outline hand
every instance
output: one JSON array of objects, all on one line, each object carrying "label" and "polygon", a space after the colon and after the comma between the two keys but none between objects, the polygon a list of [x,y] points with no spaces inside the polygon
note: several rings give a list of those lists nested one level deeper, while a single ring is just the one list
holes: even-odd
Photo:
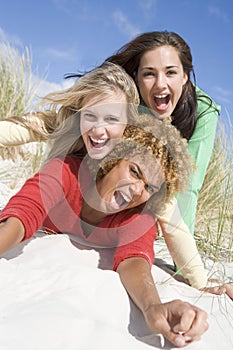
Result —
[{"label": "hand", "polygon": [[208,286],[201,289],[199,290],[206,292],[207,292],[218,295],[227,294],[233,301],[233,284],[228,283],[224,283],[218,280],[214,279],[209,279],[208,282],[209,285]]},{"label": "hand", "polygon": [[148,307],[144,312],[144,316],[148,326],[151,330],[157,333],[161,333],[165,338],[178,347],[182,347],[194,341],[199,340],[202,334],[208,329],[207,316],[206,312],[188,303],[178,300],[173,301],[161,304],[153,304]]}]

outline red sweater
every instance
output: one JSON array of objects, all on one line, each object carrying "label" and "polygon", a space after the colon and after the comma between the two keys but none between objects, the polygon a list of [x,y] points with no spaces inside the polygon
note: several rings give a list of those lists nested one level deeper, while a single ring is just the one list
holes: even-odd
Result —
[{"label": "red sweater", "polygon": [[80,214],[82,206],[83,197],[90,183],[90,179],[89,174],[84,162],[76,158],[68,157],[64,160],[57,158],[52,160],[40,171],[31,178],[27,180],[19,192],[11,198],[0,214],[0,222],[12,216],[20,219],[25,228],[25,235],[24,239],[28,239],[41,227],[48,231],[58,233],[67,232],[75,235],[86,241],[87,245],[91,247],[91,243],[103,247],[115,247],[113,269],[115,270],[121,261],[129,257],[138,256],[145,258],[152,265],[154,258],[154,251],[153,246],[156,234],[156,228],[154,218],[148,213],[141,213],[130,210],[107,216],[86,238],[81,225]]}]

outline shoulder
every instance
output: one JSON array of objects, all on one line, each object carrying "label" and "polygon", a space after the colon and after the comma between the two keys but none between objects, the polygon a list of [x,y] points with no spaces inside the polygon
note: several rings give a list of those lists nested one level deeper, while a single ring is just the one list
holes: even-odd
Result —
[{"label": "shoulder", "polygon": [[82,160],[76,157],[70,156],[65,157],[59,157],[52,159],[45,164],[43,168],[38,172],[39,176],[48,176],[52,177],[56,179],[62,183],[68,181],[71,185],[73,180],[76,182],[78,180],[81,184],[81,180],[85,184],[90,182],[90,177],[88,169],[85,160]]},{"label": "shoulder", "polygon": [[42,169],[52,169],[57,170],[59,169],[76,170],[78,171],[82,162],[79,158],[77,158],[70,156],[66,156],[68,157],[60,157],[54,158],[47,162]]},{"label": "shoulder", "polygon": [[201,117],[205,115],[206,114],[214,113],[215,114],[218,116],[219,115],[221,110],[221,106],[216,103],[207,93],[202,90],[197,86],[195,86],[197,97],[197,109],[198,117]]}]

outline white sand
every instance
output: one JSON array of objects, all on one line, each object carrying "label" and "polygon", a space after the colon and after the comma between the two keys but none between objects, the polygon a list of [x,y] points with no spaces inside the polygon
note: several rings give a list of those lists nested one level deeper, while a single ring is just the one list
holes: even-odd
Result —
[{"label": "white sand", "polygon": [[[1,256],[0,263],[0,288],[1,292],[0,305],[0,350],[14,350],[19,348],[26,350],[52,350],[117,349],[137,350],[144,349],[161,349],[161,337],[149,331],[140,312],[129,299],[120,281],[117,273],[109,270],[103,270],[98,267],[99,263],[105,256],[94,250],[81,250],[71,242],[68,235],[61,235],[45,236],[38,233],[34,238],[22,244]],[[205,309],[209,314],[209,329],[199,341],[185,348],[202,350],[217,349],[232,350],[233,344],[232,320],[233,316],[233,304],[228,297],[224,296],[219,297],[208,294],[203,295],[198,291],[182,283],[176,281],[159,268],[154,265],[153,274],[162,299],[166,301],[178,298],[188,301]],[[165,342],[164,349],[175,349]]]},{"label": "white sand", "polygon": [[[99,252],[93,249],[80,249],[76,244],[72,243],[68,235],[60,235],[46,236],[37,232],[35,237],[2,255],[0,261],[0,350],[14,350],[18,349],[29,350],[115,350],[176,349],[166,342],[163,347],[163,340],[159,335],[153,334],[149,331],[140,312],[130,300],[121,283],[118,274],[108,269],[103,270],[100,266],[108,268],[108,250]],[[176,281],[157,266],[153,266],[152,272],[162,300],[167,301],[178,298],[194,304],[202,308],[208,312],[209,329],[198,342],[189,345],[184,349],[197,350],[233,350],[233,302],[226,296],[216,296],[209,294],[204,294],[180,282]],[[0,209],[5,203],[8,197],[14,193],[15,189],[10,190],[8,185],[2,181],[0,187]],[[233,265],[229,264],[227,272],[232,278],[233,274]],[[164,259],[163,255],[157,252],[157,257]]]}]

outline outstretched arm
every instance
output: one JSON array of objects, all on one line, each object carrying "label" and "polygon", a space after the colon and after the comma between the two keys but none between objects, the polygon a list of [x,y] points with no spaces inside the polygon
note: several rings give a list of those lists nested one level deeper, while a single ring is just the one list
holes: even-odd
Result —
[{"label": "outstretched arm", "polygon": [[175,198],[173,198],[167,206],[162,216],[160,216],[158,220],[163,233],[164,238],[172,258],[178,268],[178,271],[181,271],[183,276],[187,279],[192,287],[214,294],[220,295],[226,293],[233,300],[233,284],[223,282],[219,280],[215,280],[213,285],[211,280],[208,281],[207,270],[205,269],[196,245],[195,239],[190,233],[181,216]]},{"label": "outstretched arm", "polygon": [[5,147],[16,146],[30,142],[39,141],[41,141],[40,137],[35,133],[34,133],[25,126],[22,125],[11,121],[3,120],[4,121],[0,121],[0,147]]},{"label": "outstretched arm", "polygon": [[158,219],[166,244],[171,256],[177,267],[179,272],[187,279],[192,287],[199,289],[205,287],[207,284],[207,272],[205,269],[196,245],[195,238],[191,235],[187,226],[184,222],[178,207],[177,202],[174,197],[167,205],[162,215]]},{"label": "outstretched arm", "polygon": [[172,343],[179,347],[182,347],[193,341],[198,340],[203,333],[208,329],[207,316],[205,312],[190,304],[179,300],[175,300],[167,303],[161,303],[161,301],[154,283],[149,264],[144,258],[133,257],[122,261],[117,268],[121,281],[129,295],[134,302],[142,312],[148,326],[153,332],[162,334],[166,338]]},{"label": "outstretched arm", "polygon": [[25,231],[24,227],[22,223],[18,218],[14,217],[10,217],[5,221],[0,223],[0,254],[15,246],[19,243],[21,242],[24,237]]}]

